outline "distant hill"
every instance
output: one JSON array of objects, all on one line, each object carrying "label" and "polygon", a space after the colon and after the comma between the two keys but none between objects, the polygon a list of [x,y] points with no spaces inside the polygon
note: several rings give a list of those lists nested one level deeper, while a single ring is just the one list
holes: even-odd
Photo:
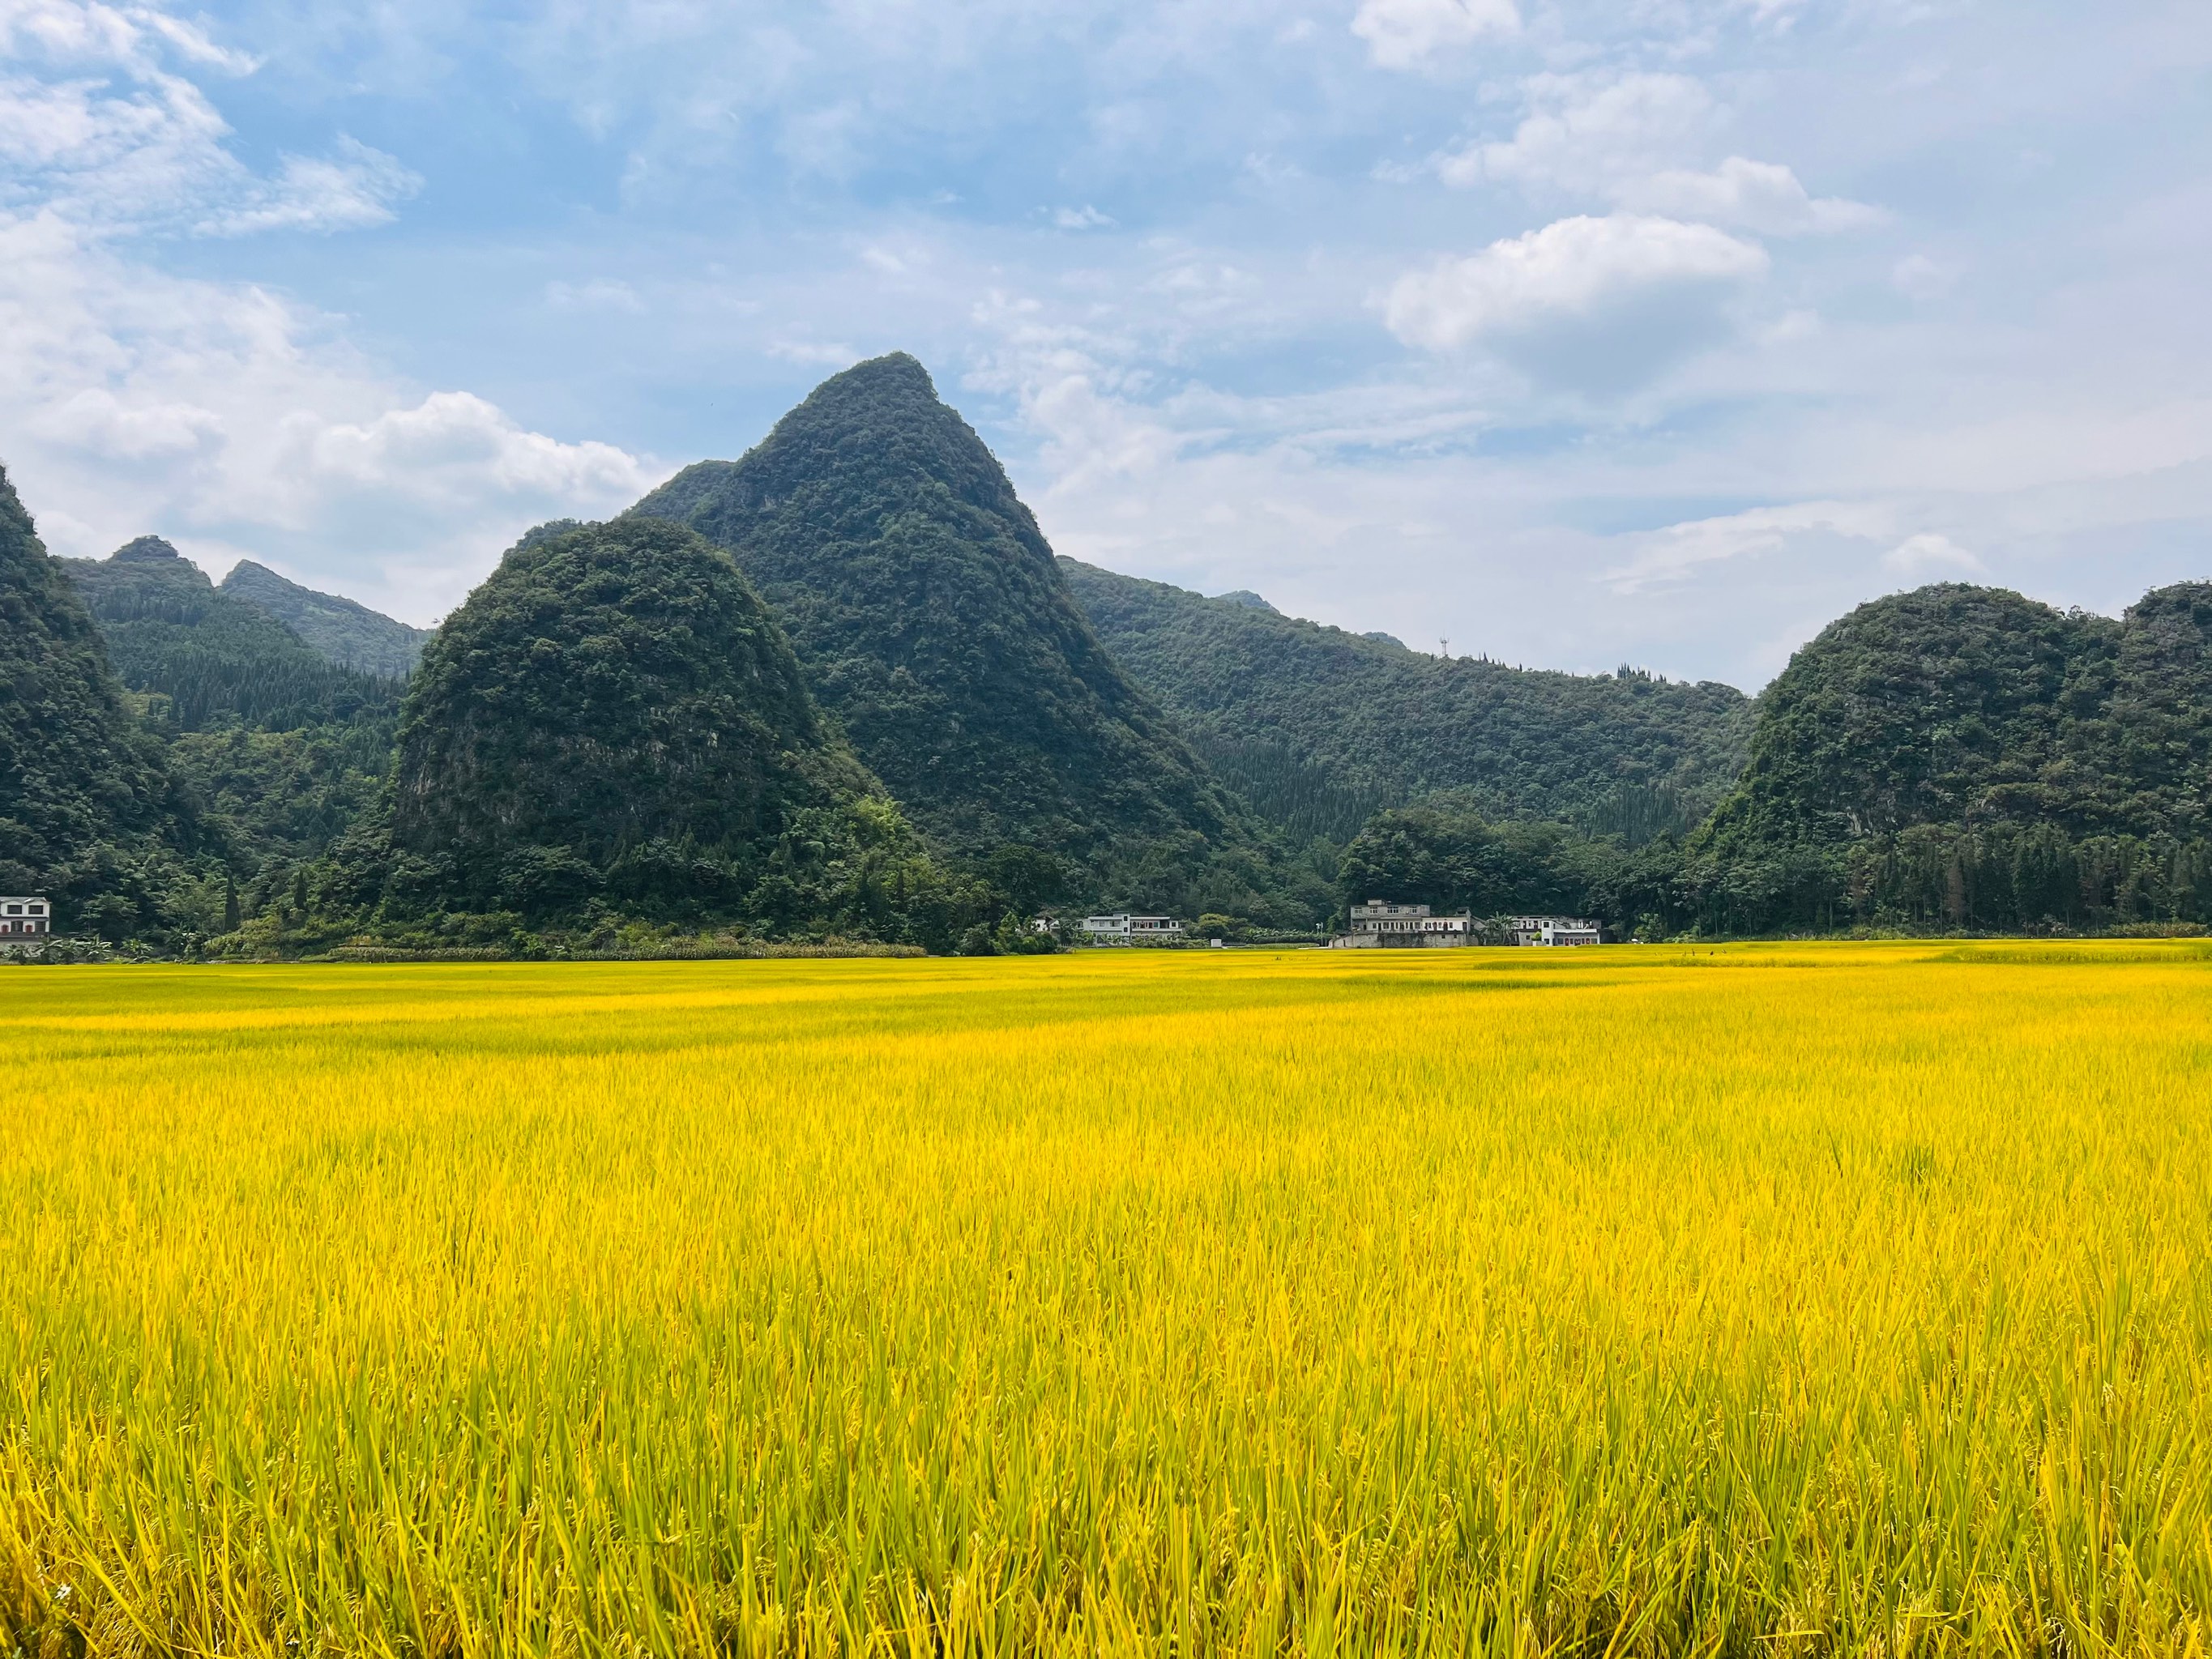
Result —
[{"label": "distant hill", "polygon": [[62,929],[113,924],[118,933],[155,921],[147,863],[162,852],[188,849],[198,835],[190,813],[173,789],[157,745],[131,716],[97,629],[61,563],[48,555],[3,468],[0,468],[0,890],[53,896]]},{"label": "distant hill", "polygon": [[339,836],[371,798],[388,764],[398,706],[398,684],[335,665],[264,609],[216,586],[163,538],[147,535],[125,544],[106,560],[61,560],[100,630],[117,672],[151,730],[167,741],[167,765],[228,830],[249,876],[268,860],[313,856]]},{"label": "distant hill", "polygon": [[333,665],[388,678],[402,678],[412,672],[432,631],[407,625],[350,599],[305,588],[251,561],[241,561],[225,577],[219,590],[227,596],[255,605],[285,625],[300,640]]},{"label": "distant hill", "polygon": [[817,711],[785,635],[728,556],[690,531],[647,517],[526,539],[441,627],[406,696],[389,818],[392,865],[384,908],[514,912],[535,923],[586,921],[587,910],[665,921],[740,921],[775,932],[834,927],[895,937],[911,924],[911,901],[933,877],[920,842],[890,799]]},{"label": "distant hill", "polygon": [[368,675],[336,666],[261,605],[216,587],[201,570],[159,537],[143,536],[105,559],[63,561],[104,635],[112,660],[127,688],[160,699],[153,713],[179,731],[195,731],[228,720],[275,731],[345,719],[365,706],[397,702],[397,689]]},{"label": "distant hill", "polygon": [[2008,928],[2212,917],[2212,583],[2188,583],[2152,592],[2118,620],[2057,610],[2007,591],[1952,583],[1934,586],[1861,605],[1803,647],[1761,698],[1748,769],[1700,836],[1705,915],[1713,927],[1823,927],[1882,917]]},{"label": "distant hill", "polygon": [[1073,863],[1087,893],[1106,902],[1255,914],[1275,883],[1257,825],[1183,745],[1156,704],[1124,676],[1072,599],[1036,524],[982,441],[941,400],[921,363],[902,353],[861,364],[824,382],[742,459],[693,465],[631,510],[694,527],[734,555],[789,631],[817,698],[849,734],[859,753],[928,833],[959,856],[979,859],[1004,846],[1028,846]]},{"label": "distant hill", "polygon": [[1679,684],[1638,673],[1585,677],[1417,654],[1384,635],[1359,635],[1284,617],[1249,592],[1213,598],[1060,559],[1060,568],[1094,629],[1132,678],[1179,719],[1201,755],[1271,819],[1297,836],[1347,842],[1375,812],[1438,791],[1459,791],[1467,804],[1498,817],[1553,817],[1638,842],[1662,830],[1690,829],[1732,781],[1742,763],[1750,726],[1750,701],[1727,685]]}]

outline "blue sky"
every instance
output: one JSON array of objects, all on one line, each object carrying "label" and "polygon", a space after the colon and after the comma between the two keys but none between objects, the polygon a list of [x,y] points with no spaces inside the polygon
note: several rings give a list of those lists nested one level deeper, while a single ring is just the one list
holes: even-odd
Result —
[{"label": "blue sky", "polygon": [[1296,614],[1530,665],[1600,670],[1623,661],[1756,688],[1824,623],[1862,599],[1926,580],[1964,578],[2112,612],[2157,582],[2212,576],[2212,9],[2158,0],[2113,6],[1863,0],[992,0],[763,5],[653,0],[178,7],[0,0],[0,453],[55,551],[91,555],[153,530],[217,573],[242,556],[423,622],[452,606],[531,522],[611,513],[690,459],[739,454],[816,381],[860,356],[911,349],[999,453],[1061,552],[1207,591],[1254,588]]}]

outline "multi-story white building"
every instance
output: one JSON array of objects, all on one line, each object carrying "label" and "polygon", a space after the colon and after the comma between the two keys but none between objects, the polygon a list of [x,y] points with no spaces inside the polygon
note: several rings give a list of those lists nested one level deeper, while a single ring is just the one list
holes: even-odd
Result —
[{"label": "multi-story white building", "polygon": [[1111,915],[1087,916],[1082,923],[1082,932],[1088,943],[1103,945],[1181,943],[1184,931],[1182,921],[1169,917],[1134,915],[1124,912]]},{"label": "multi-story white building", "polygon": [[0,939],[50,935],[52,931],[51,904],[44,896],[0,896]]},{"label": "multi-story white building", "polygon": [[1474,941],[1472,918],[1467,915],[1437,916],[1428,905],[1403,905],[1371,898],[1364,903],[1351,906],[1349,932],[1330,941],[1335,948],[1429,948],[1465,946]]},{"label": "multi-story white building", "polygon": [[1508,930],[1514,945],[1524,946],[1574,946],[1594,945],[1602,943],[1601,924],[1595,921],[1557,916],[1518,916],[1509,919]]}]

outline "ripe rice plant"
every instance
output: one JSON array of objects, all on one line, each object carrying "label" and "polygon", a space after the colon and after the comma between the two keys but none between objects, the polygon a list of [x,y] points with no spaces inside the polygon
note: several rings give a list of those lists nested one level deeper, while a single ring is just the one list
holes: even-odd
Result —
[{"label": "ripe rice plant", "polygon": [[1042,959],[18,970],[0,982],[13,1110],[0,1150],[0,1643],[21,1654],[1686,1654],[2203,1653],[2212,1587],[2212,965],[2199,946],[1858,945],[1548,951],[1091,953]]}]

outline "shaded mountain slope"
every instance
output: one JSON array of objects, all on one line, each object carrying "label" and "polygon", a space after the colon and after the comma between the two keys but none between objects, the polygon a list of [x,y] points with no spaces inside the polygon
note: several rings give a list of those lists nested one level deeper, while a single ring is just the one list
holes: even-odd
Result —
[{"label": "shaded mountain slope", "polygon": [[921,363],[897,354],[861,364],[826,381],[740,461],[706,461],[686,469],[631,511],[686,524],[732,551],[789,631],[817,698],[917,822],[950,850],[975,858],[1009,843],[1033,847],[1079,863],[1101,898],[1195,908],[1256,904],[1267,854],[1245,806],[1208,776],[1154,703],[1126,678],[1073,601],[1039,529],[987,447],[938,396]]},{"label": "shaded mountain slope", "polygon": [[678,526],[641,518],[525,540],[434,636],[406,699],[388,821],[398,887],[416,898],[473,910],[509,909],[534,919],[575,916],[597,900],[635,914],[687,920],[741,918],[778,927],[823,921],[895,929],[899,895],[927,869],[917,839],[838,734],[818,716],[784,635],[727,555]]},{"label": "shaded mountain slope", "polygon": [[63,561],[104,635],[114,669],[127,688],[156,700],[149,711],[177,731],[197,731],[231,722],[279,731],[332,722],[380,706],[397,709],[397,686],[333,664],[264,609],[216,587],[202,571],[159,537],[145,535],[103,560]]},{"label": "shaded mountain slope", "polygon": [[1201,754],[1269,817],[1295,835],[1347,841],[1376,811],[1436,791],[1455,790],[1493,816],[1560,817],[1632,839],[1695,823],[1741,768],[1750,720],[1749,700],[1727,685],[1676,684],[1636,673],[1593,677],[1520,670],[1476,659],[1441,659],[1410,651],[1394,641],[1285,617],[1243,592],[1214,599],[1060,559],[1070,590],[1127,674],[1177,717]]},{"label": "shaded mountain slope", "polygon": [[1862,605],[1802,647],[1761,698],[1749,767],[1711,826],[1716,844],[1840,843],[1923,824],[2052,823],[2071,833],[2194,833],[2206,827],[2212,795],[2212,584],[2191,583],[2152,592],[2119,619],[2060,611],[2010,592],[1953,583],[1933,586]]},{"label": "shaded mountain slope", "polygon": [[1804,646],[1761,698],[1747,769],[1698,838],[1710,925],[1735,931],[1884,918],[2001,927],[2212,918],[2212,583],[2188,583],[2154,591],[2118,619],[2057,610],[2010,592],[1960,584],[1939,584],[1862,605]]},{"label": "shaded mountain slope", "polygon": [[188,845],[196,834],[154,743],[132,718],[109,664],[101,636],[60,562],[48,556],[3,469],[0,469],[0,890],[53,896],[64,929],[82,924],[82,907],[96,895],[115,896],[137,878],[119,868],[160,849]]},{"label": "shaded mountain slope", "polygon": [[292,582],[252,561],[241,561],[225,576],[219,591],[227,597],[252,605],[285,625],[301,642],[335,665],[388,678],[403,678],[412,671],[432,630],[411,627],[346,598],[316,592]]},{"label": "shaded mountain slope", "polygon": [[[220,588],[161,538],[140,537],[104,561],[63,560],[105,639],[110,657],[148,726],[166,742],[169,770],[210,810],[244,872],[279,884],[289,878],[289,860],[313,857],[331,844],[371,801],[389,765],[399,701],[399,684],[335,665],[262,608]],[[247,908],[259,897],[249,880]]]}]

